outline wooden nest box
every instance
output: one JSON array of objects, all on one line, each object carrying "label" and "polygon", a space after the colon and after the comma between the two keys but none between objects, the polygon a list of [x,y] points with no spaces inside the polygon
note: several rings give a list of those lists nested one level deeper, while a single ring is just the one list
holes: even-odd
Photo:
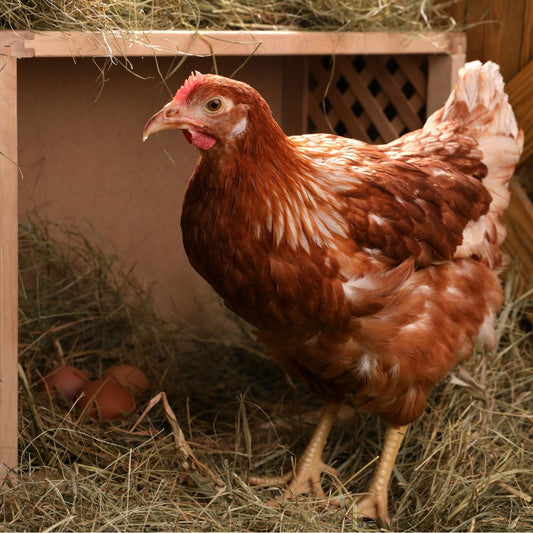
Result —
[{"label": "wooden nest box", "polygon": [[[331,131],[377,143],[388,142],[405,132],[420,127],[428,115],[443,104],[455,82],[457,72],[465,60],[465,35],[460,33],[411,35],[398,33],[244,32],[182,32],[80,33],[0,31],[0,331],[0,471],[4,473],[17,465],[17,308],[17,233],[19,214],[41,206],[47,219],[77,221],[88,220],[114,247],[126,264],[136,264],[136,273],[145,286],[154,285],[154,300],[164,314],[170,310],[169,293],[183,298],[173,305],[187,313],[187,298],[192,301],[200,279],[190,271],[180,246],[178,224],[182,190],[198,155],[182,142],[169,162],[157,142],[141,144],[140,137],[144,122],[170,95],[154,74],[163,66],[168,70],[177,57],[190,57],[171,88],[175,90],[191,69],[211,67],[215,56],[221,73],[228,75],[250,58],[236,76],[258,87],[272,106],[274,115],[288,134],[310,131]],[[101,76],[111,78],[98,93],[94,64],[107,57],[125,66],[99,72]],[[177,172],[188,174],[176,181]],[[137,77],[127,72],[133,66]]]}]

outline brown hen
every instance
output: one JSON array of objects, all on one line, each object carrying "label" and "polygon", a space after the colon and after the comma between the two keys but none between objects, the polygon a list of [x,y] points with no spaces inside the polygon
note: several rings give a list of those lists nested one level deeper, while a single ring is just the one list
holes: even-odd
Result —
[{"label": "brown hen", "polygon": [[342,401],[350,395],[360,410],[375,412],[389,423],[381,457],[367,493],[358,502],[359,515],[388,523],[387,492],[392,468],[407,425],[422,414],[429,391],[460,361],[469,356],[475,343],[490,348],[495,344],[494,318],[502,302],[502,290],[497,274],[502,262],[498,248],[506,233],[499,219],[509,204],[508,182],[521,153],[522,137],[506,97],[498,67],[493,63],[470,62],[461,70],[457,86],[442,109],[432,115],[423,128],[386,145],[373,146],[351,139],[325,134],[287,137],[276,123],[265,100],[245,83],[214,75],[192,74],[172,99],[145,127],[144,138],[162,129],[182,129],[187,139],[200,149],[201,155],[186,192],[181,221],[185,249],[194,268],[215,288],[229,308],[255,326],[270,358],[323,399],[325,406],[311,441],[291,474],[275,480],[288,482],[287,496],[311,491],[321,498],[320,472],[333,470],[321,461],[322,451]]}]

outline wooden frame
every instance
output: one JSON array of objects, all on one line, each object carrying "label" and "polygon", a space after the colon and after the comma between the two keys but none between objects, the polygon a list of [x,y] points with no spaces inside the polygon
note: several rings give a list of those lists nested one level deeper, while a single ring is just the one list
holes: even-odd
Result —
[{"label": "wooden frame", "polygon": [[17,60],[9,55],[9,49],[6,54],[0,57],[0,477],[4,468],[14,466],[17,460],[17,397],[18,303],[18,229],[18,200],[17,191],[18,187],[17,148],[17,86],[16,82],[17,68]]},{"label": "wooden frame", "polygon": [[302,66],[297,67],[294,57],[322,54],[350,55],[361,54],[430,54],[427,109],[428,113],[441,106],[455,82],[458,68],[465,62],[466,40],[464,34],[425,33],[420,35],[379,33],[337,33],[273,31],[265,32],[203,32],[169,31],[109,33],[77,33],[9,31],[0,31],[0,167],[0,476],[17,465],[17,375],[18,309],[17,292],[18,185],[19,171],[17,165],[17,61],[30,58],[89,57],[142,57],[191,55],[198,56],[220,55],[245,57],[250,55],[287,56],[283,91],[286,109],[293,111],[295,106],[289,104],[302,96],[287,82],[291,77],[287,72],[303,72]]}]

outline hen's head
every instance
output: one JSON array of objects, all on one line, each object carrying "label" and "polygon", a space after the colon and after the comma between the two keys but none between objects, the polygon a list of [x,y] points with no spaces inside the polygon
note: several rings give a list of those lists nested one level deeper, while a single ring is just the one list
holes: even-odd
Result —
[{"label": "hen's head", "polygon": [[215,75],[203,75],[195,71],[188,78],[171,101],[167,104],[148,121],[143,132],[143,140],[153,133],[168,129],[181,129],[189,142],[205,152],[216,146],[228,148],[237,144],[247,131],[251,120],[260,121],[265,113],[272,119],[269,107],[255,90],[245,83]]}]

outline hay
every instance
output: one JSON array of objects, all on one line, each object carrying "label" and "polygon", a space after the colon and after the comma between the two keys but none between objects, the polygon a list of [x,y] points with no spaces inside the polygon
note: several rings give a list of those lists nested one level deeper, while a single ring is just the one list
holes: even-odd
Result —
[{"label": "hay", "polygon": [[[20,321],[20,467],[0,488],[0,531],[138,530],[223,531],[375,530],[375,524],[355,522],[352,495],[340,508],[319,506],[312,498],[302,497],[295,502],[281,499],[278,507],[267,504],[280,490],[252,488],[245,482],[249,472],[270,476],[291,467],[292,454],[301,452],[318,415],[319,402],[297,385],[291,384],[271,363],[258,356],[258,348],[244,328],[231,339],[198,337],[187,328],[168,325],[155,316],[147,299],[130,275],[120,273],[120,266],[76,230],[30,222],[20,227]],[[468,386],[441,383],[431,395],[426,414],[412,425],[393,472],[391,511],[397,529],[407,531],[532,531],[533,372],[532,325],[524,311],[532,295],[515,295],[515,281],[510,274],[506,286],[506,303],[498,322],[499,347],[493,354],[475,354],[453,380]],[[136,413],[116,423],[98,423],[53,402],[38,391],[39,374],[65,360],[93,374],[118,360],[136,363],[147,372],[153,387]],[[365,490],[383,437],[382,426],[373,416],[352,417],[349,408],[347,420],[334,427],[324,458],[339,469],[341,482],[327,478],[324,483],[334,496],[345,489],[353,494]],[[161,404],[156,404],[132,432],[133,425],[152,395],[166,391],[170,406],[199,463],[207,466],[186,470],[183,455],[177,450],[175,428]],[[477,384],[469,385],[469,374]]]},{"label": "hay", "polygon": [[339,0],[188,0],[177,2],[173,0],[95,0],[82,2],[58,0],[3,0],[0,10],[0,27],[22,30],[94,31],[173,30],[196,30],[200,29],[221,30],[266,30],[287,29],[333,31],[409,31],[446,30],[457,29],[455,20],[445,12],[446,5],[452,3],[423,0],[360,0],[356,1]]}]

